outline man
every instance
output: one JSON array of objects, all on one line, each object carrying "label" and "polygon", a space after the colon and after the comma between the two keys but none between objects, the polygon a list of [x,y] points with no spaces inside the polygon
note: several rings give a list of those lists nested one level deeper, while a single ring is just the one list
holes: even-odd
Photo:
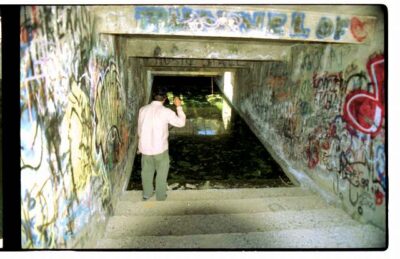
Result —
[{"label": "man", "polygon": [[155,170],[157,171],[156,178],[156,186],[155,191],[157,200],[161,201],[166,200],[167,180],[170,163],[168,149],[168,124],[177,127],[184,127],[186,118],[181,106],[181,100],[177,97],[172,101],[177,108],[177,114],[170,109],[162,106],[167,98],[165,89],[158,89],[153,94],[153,101],[139,110],[138,128],[139,144],[138,149],[142,156],[141,163],[142,169],[141,173],[143,192],[143,200],[147,200],[152,197],[154,192],[153,182]]}]

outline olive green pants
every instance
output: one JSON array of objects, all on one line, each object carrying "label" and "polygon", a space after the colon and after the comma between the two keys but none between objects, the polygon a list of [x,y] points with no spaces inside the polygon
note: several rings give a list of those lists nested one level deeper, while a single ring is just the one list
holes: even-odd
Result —
[{"label": "olive green pants", "polygon": [[141,165],[142,168],[141,173],[143,192],[143,197],[147,199],[153,195],[154,189],[153,183],[154,177],[155,172],[157,172],[156,177],[156,192],[156,199],[160,201],[165,200],[167,196],[166,194],[167,188],[167,180],[170,163],[169,154],[167,150],[162,153],[157,155],[146,155],[142,154]]}]

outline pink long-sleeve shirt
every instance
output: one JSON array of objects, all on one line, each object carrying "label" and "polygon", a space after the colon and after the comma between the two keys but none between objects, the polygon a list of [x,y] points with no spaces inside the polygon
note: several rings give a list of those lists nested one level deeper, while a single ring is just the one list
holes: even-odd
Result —
[{"label": "pink long-sleeve shirt", "polygon": [[177,114],[169,108],[164,107],[162,102],[158,101],[153,101],[149,104],[142,107],[139,111],[138,127],[139,145],[138,147],[140,152],[145,155],[156,155],[162,153],[168,149],[168,139],[169,133],[168,128],[168,124],[177,127],[184,127],[185,125],[186,116],[181,107],[177,107]]}]

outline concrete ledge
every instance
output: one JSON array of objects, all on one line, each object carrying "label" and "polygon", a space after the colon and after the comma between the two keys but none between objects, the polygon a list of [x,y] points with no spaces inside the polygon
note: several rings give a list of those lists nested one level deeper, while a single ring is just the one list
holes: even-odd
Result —
[{"label": "concrete ledge", "polygon": [[299,196],[277,197],[242,199],[230,200],[232,199],[222,200],[202,200],[180,201],[169,201],[159,202],[151,200],[144,202],[140,202],[122,201],[118,203],[115,213],[115,215],[122,216],[124,215],[129,216],[152,216],[157,215],[161,216],[170,215],[221,214],[256,213],[257,212],[268,212],[290,210],[318,209],[329,208],[326,202],[314,194],[313,196]]},{"label": "concrete ledge", "polygon": [[[265,198],[269,197],[288,196],[305,196],[313,194],[309,191],[300,187],[279,187],[277,188],[261,188],[257,189],[251,188],[223,189],[190,190],[173,190],[167,192],[168,196],[167,200],[169,201],[176,200],[174,201],[183,200],[205,200],[238,199]],[[138,202],[142,200],[142,191],[127,191],[121,195],[120,201],[127,201]]]}]

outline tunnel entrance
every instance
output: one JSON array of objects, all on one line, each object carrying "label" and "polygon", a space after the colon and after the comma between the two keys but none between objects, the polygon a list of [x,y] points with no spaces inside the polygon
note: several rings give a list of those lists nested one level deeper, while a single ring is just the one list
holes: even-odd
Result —
[{"label": "tunnel entrance", "polygon": [[[166,87],[168,91],[168,99],[165,105],[175,111],[175,107],[172,103],[173,96],[180,96],[183,101],[183,109],[186,115],[186,126],[182,128],[171,128],[169,139],[170,169],[168,179],[169,190],[180,189],[215,189],[238,188],[258,188],[292,186],[293,184],[244,121],[230,105],[226,98],[216,85],[216,78],[207,76],[154,76],[153,88],[161,86]],[[128,186],[128,190],[142,190],[140,174],[141,168],[141,154],[135,156],[133,169]]]}]

